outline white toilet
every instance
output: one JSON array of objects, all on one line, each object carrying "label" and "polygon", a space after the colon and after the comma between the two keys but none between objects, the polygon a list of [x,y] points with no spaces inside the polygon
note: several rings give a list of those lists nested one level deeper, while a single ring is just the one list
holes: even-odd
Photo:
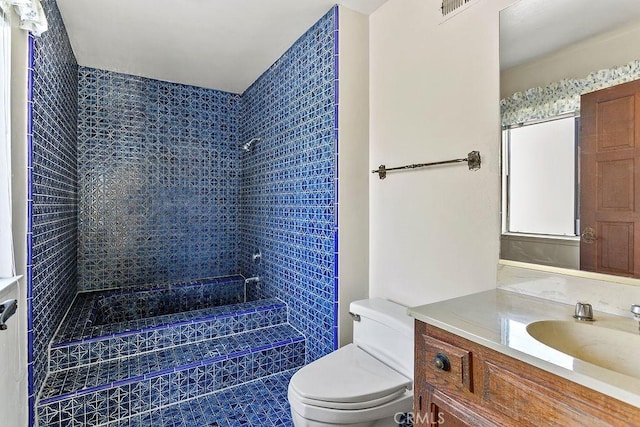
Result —
[{"label": "white toilet", "polygon": [[293,422],[296,427],[345,426],[358,427],[397,427],[402,414],[412,411],[413,391],[413,319],[406,315],[406,307],[381,299],[369,299],[350,303],[350,311],[354,317],[353,328],[353,343],[339,349],[305,366],[293,375],[288,388],[288,398],[290,402]]}]

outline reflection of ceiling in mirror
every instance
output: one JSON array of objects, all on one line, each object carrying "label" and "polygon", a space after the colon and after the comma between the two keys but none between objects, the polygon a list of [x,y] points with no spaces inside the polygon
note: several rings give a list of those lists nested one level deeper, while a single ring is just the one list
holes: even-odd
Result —
[{"label": "reflection of ceiling in mirror", "polygon": [[545,54],[562,48],[585,38],[594,36],[630,22],[640,19],[640,0],[520,0],[500,12],[500,54],[501,70],[521,64]]}]

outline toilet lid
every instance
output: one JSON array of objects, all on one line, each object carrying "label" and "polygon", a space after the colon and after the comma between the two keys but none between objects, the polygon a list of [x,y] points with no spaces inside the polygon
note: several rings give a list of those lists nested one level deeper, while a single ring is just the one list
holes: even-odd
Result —
[{"label": "toilet lid", "polygon": [[412,385],[412,381],[371,356],[353,344],[350,344],[309,364],[295,373],[290,382],[290,387],[298,395],[306,401],[314,401],[344,403],[356,403],[383,400],[387,397],[400,394]]}]

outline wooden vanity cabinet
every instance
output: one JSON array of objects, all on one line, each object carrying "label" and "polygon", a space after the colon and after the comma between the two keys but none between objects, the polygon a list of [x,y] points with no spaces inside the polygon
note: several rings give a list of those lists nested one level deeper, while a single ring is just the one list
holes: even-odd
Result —
[{"label": "wooden vanity cabinet", "polygon": [[472,427],[497,426],[640,426],[640,409],[455,335],[420,321],[416,321],[415,334],[415,365],[414,426],[468,426]]}]

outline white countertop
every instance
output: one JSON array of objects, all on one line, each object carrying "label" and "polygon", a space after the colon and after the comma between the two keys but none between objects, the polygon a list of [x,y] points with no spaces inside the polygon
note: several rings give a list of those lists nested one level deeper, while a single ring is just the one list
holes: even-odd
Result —
[{"label": "white countertop", "polygon": [[[640,408],[640,379],[622,374],[587,363],[553,349],[537,341],[527,333],[526,326],[532,322],[544,320],[573,320],[574,306],[498,289],[475,294],[412,308],[408,310],[409,315],[419,320],[455,334],[466,339],[535,366],[549,372]],[[603,327],[631,332],[630,338],[640,339],[638,331],[638,322],[629,318],[612,315],[594,310],[594,327]],[[635,361],[640,355],[630,355]]]}]

